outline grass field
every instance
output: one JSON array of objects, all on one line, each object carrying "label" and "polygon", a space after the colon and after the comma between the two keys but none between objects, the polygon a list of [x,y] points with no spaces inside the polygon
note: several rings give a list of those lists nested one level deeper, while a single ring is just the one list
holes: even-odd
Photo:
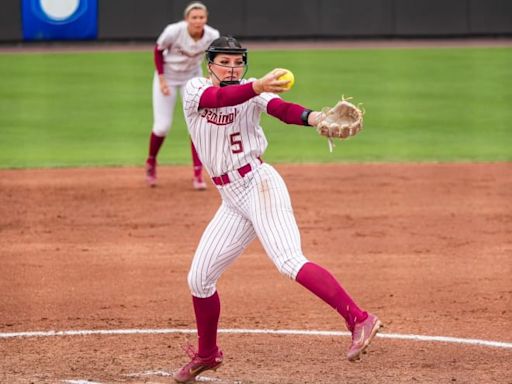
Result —
[{"label": "grass field", "polygon": [[[260,76],[275,67],[287,67],[295,73],[296,83],[294,89],[282,97],[315,109],[332,104],[343,95],[355,97],[354,102],[362,102],[366,111],[364,132],[355,139],[338,145],[332,155],[328,150],[327,143],[311,129],[286,125],[264,115],[262,122],[270,143],[265,159],[272,162],[357,162],[448,161],[512,161],[512,48],[435,49],[339,50],[311,51],[258,51],[250,53],[249,76]],[[151,52],[103,52],[99,53],[60,53],[0,54],[0,168],[108,165],[138,165],[144,162],[152,119],[151,90],[153,65]],[[179,105],[171,133],[161,152],[160,163],[168,164],[190,163],[188,136]]]}]

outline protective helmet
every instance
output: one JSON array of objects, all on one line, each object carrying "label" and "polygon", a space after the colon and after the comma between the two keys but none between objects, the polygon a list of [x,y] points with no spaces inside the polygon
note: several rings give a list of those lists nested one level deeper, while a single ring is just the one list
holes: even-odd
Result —
[{"label": "protective helmet", "polygon": [[208,63],[212,63],[216,55],[220,53],[238,54],[242,54],[245,65],[247,65],[247,49],[242,47],[241,44],[233,37],[228,35],[226,36],[222,36],[214,40],[210,45],[206,51],[206,58]]},{"label": "protective helmet", "polygon": [[[240,43],[232,36],[226,35],[227,36],[222,36],[214,40],[210,45],[206,51],[206,59],[209,64],[213,64],[214,59],[216,55],[221,53],[232,54],[241,54],[243,59],[245,70],[242,79],[247,71],[248,62],[247,49],[242,47]],[[220,85],[223,86],[235,84],[239,84],[240,81],[221,81]]]}]

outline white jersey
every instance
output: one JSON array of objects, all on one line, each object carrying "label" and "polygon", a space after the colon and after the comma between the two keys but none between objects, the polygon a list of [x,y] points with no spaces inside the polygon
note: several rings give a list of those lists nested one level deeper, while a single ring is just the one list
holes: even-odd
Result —
[{"label": "white jersey", "polygon": [[[272,93],[263,93],[250,99],[242,104],[228,107],[199,109],[199,101],[204,91],[213,84],[208,78],[194,78],[187,83],[184,90],[184,113],[190,135],[202,162],[211,177],[215,177],[231,172],[247,164],[252,163],[264,153],[268,143],[260,123],[260,113],[266,112],[268,101],[280,97]],[[244,84],[255,79],[243,80],[240,84]]]},{"label": "white jersey", "polygon": [[219,31],[207,25],[204,26],[204,34],[199,40],[195,41],[190,35],[188,31],[188,25],[186,21],[181,21],[167,26],[158,38],[157,43],[159,49],[164,51],[164,73],[169,79],[173,79],[178,82],[182,82],[188,80],[201,72],[201,63],[206,50],[213,40],[220,36]]},{"label": "white jersey", "polygon": [[[204,298],[211,297],[216,291],[217,282],[221,275],[239,256],[252,240],[258,237],[268,255],[281,273],[293,279],[308,261],[302,253],[300,235],[285,182],[274,168],[268,163],[262,163],[258,159],[264,152],[268,143],[260,123],[260,114],[266,111],[269,101],[280,96],[270,93],[262,93],[238,105],[219,108],[199,108],[199,101],[205,90],[212,85],[211,79],[195,78],[185,84],[184,95],[184,114],[191,137],[203,164],[211,176],[223,183],[214,181],[222,198],[222,203],[217,212],[206,228],[197,247],[188,276],[188,284],[194,297]],[[255,79],[242,80],[243,85]],[[241,174],[241,168],[249,170]]]}]

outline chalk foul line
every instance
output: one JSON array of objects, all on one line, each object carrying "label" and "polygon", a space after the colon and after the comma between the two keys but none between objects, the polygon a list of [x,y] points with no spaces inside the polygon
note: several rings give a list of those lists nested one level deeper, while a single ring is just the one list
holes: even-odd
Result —
[{"label": "chalk foul line", "polygon": [[[168,329],[122,329],[100,330],[86,330],[40,331],[20,332],[0,333],[0,339],[19,338],[53,337],[60,336],[113,335],[176,334],[195,334],[197,330],[193,329],[166,328]],[[498,341],[440,336],[418,335],[412,334],[378,333],[376,337],[390,339],[431,342],[454,343],[499,348],[512,349],[512,343]],[[225,334],[287,335],[312,336],[341,336],[348,337],[352,335],[348,332],[336,331],[306,330],[284,330],[268,329],[219,329],[218,332]]]}]

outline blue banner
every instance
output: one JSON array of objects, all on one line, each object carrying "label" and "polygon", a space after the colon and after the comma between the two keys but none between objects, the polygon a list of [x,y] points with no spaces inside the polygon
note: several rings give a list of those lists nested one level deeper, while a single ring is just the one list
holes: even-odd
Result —
[{"label": "blue banner", "polygon": [[22,14],[23,34],[24,40],[89,40],[97,38],[97,0],[22,0]]}]

